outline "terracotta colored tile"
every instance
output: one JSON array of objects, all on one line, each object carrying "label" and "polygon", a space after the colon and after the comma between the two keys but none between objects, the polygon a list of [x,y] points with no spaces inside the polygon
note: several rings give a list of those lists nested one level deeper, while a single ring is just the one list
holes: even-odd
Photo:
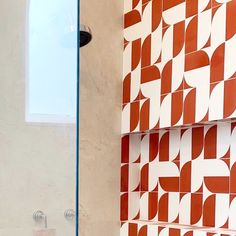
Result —
[{"label": "terracotta colored tile", "polygon": [[235,14],[236,8],[236,1],[229,1],[226,6],[226,40],[228,40],[233,37],[236,33],[236,18]]},{"label": "terracotta colored tile", "polygon": [[127,163],[125,166],[124,164],[121,168],[121,192],[128,192],[129,175],[129,166]]},{"label": "terracotta colored tile", "polygon": [[221,81],[224,79],[224,73],[225,55],[225,44],[221,44],[218,48],[217,47],[213,54],[211,59],[210,70],[210,82],[212,83],[216,82]]},{"label": "terracotta colored tile", "polygon": [[[206,125],[213,120],[233,119],[236,114],[236,75],[234,65],[232,38],[236,35],[236,1],[230,1],[223,4],[218,1],[182,0],[165,1],[157,0],[131,0],[129,7],[138,8],[125,15],[125,28],[131,27],[143,20],[146,24],[141,32],[136,32],[129,29],[124,33],[128,35],[124,46],[128,52],[130,60],[125,66],[126,76],[123,82],[123,106],[126,110],[125,117],[130,127],[129,132],[151,132],[150,124],[157,129],[165,127],[167,131],[150,134],[142,134],[142,145],[137,142],[132,143],[130,135],[122,138],[121,163],[122,161],[121,174],[121,204],[120,208],[121,220],[141,219],[149,221],[160,221],[181,223],[185,220],[187,224],[200,226],[229,228],[232,224],[229,214],[233,214],[236,209],[233,194],[236,194],[236,165],[233,160],[234,145],[231,136],[234,132],[234,125],[229,126],[230,134],[228,135],[226,127],[222,128],[220,124]],[[128,236],[148,236],[150,228],[147,224],[137,224],[129,224]],[[186,4],[186,19],[176,16],[172,16],[177,22],[170,24],[171,18],[167,14],[185,2]],[[170,228],[168,234],[172,236],[191,236],[195,233],[192,229],[183,232],[178,229]],[[159,56],[153,56],[158,50],[155,44],[158,37],[162,40],[161,44],[165,45]],[[177,125],[182,127],[191,125],[174,136],[172,128]],[[159,166],[166,169],[164,176],[159,176],[158,170]],[[161,234],[167,229],[163,226],[157,226],[157,231]],[[134,164],[141,162],[137,170],[128,166]],[[157,33],[157,28],[162,26],[162,32]],[[223,174],[229,167],[229,176]],[[137,69],[141,65],[141,77]],[[206,236],[214,236],[209,231]],[[176,163],[176,170],[173,169],[173,163]],[[207,79],[199,85],[202,78]],[[150,83],[149,93],[146,92],[149,84]],[[157,82],[158,86],[155,85],[149,82]],[[220,176],[211,175],[218,172]],[[160,91],[154,91],[159,86]],[[209,177],[206,171],[209,167]],[[165,17],[161,17],[164,10]],[[181,54],[183,47],[185,54]],[[183,78],[180,76],[183,69]],[[132,81],[133,75],[137,77]],[[210,171],[211,164],[214,169]],[[179,59],[183,55],[183,61]],[[214,9],[210,10],[211,4]],[[212,26],[209,33],[209,26]]]},{"label": "terracotta colored tile", "polygon": [[130,223],[129,225],[128,232],[128,236],[138,236],[138,224],[136,224]]},{"label": "terracotta colored tile", "polygon": [[215,225],[215,206],[216,206],[215,204],[216,200],[215,195],[211,195],[204,201],[203,210],[203,226],[205,226],[214,227]]},{"label": "terracotta colored tile", "polygon": [[128,220],[128,193],[125,193],[121,195],[120,202],[120,219],[121,221],[125,221]]},{"label": "terracotta colored tile", "polygon": [[131,85],[131,73],[129,73],[125,78],[123,82],[123,103],[129,103],[130,101]]},{"label": "terracotta colored tile", "polygon": [[142,45],[142,61],[141,65],[142,67],[146,67],[151,65],[151,42],[152,44],[151,39],[151,35],[149,35],[144,41]]},{"label": "terracotta colored tile", "polygon": [[139,231],[138,236],[148,236],[147,227],[147,225],[145,225],[141,227]]},{"label": "terracotta colored tile", "polygon": [[149,130],[149,124],[150,108],[150,100],[148,99],[142,104],[140,112],[140,131],[144,131]]},{"label": "terracotta colored tile", "polygon": [[149,161],[152,162],[155,158],[159,157],[157,156],[159,152],[159,134],[157,133],[152,133],[154,134],[150,134],[149,147]]},{"label": "terracotta colored tile", "polygon": [[152,32],[154,32],[160,24],[161,23],[162,15],[162,0],[152,0]]},{"label": "terracotta colored tile", "polygon": [[199,157],[200,154],[202,153],[204,145],[204,128],[202,127],[196,127],[198,128],[193,128],[192,131],[192,160],[193,160]]},{"label": "terracotta colored tile", "polygon": [[137,127],[139,123],[140,115],[139,117],[140,111],[139,112],[140,107],[140,102],[134,102],[130,104],[131,109],[130,110],[130,130],[131,132],[135,130]]},{"label": "terracotta colored tile", "polygon": [[132,43],[132,48],[131,67],[132,71],[135,70],[135,69],[138,65],[141,59],[141,39],[137,39],[138,40],[134,40]]},{"label": "terracotta colored tile", "polygon": [[161,221],[168,222],[168,195],[167,193],[163,195],[162,195],[160,199],[159,200],[159,207],[158,220]]},{"label": "terracotta colored tile", "polygon": [[185,1],[183,0],[174,0],[170,1],[168,0],[164,0],[163,3],[163,10],[166,10],[176,6],[179,4],[183,3]]},{"label": "terracotta colored tile", "polygon": [[193,231],[192,232],[191,230],[187,232],[183,235],[186,236],[193,236]]},{"label": "terracotta colored tile", "polygon": [[121,157],[121,163],[129,163],[129,135],[126,135],[122,137],[121,154],[122,154]]},{"label": "terracotta colored tile", "polygon": [[198,21],[198,17],[196,16],[194,16],[191,20],[187,26],[186,33],[186,37],[185,42],[186,44],[185,49],[185,54],[193,52],[197,50],[197,37]]},{"label": "terracotta colored tile", "polygon": [[132,1],[132,7],[133,9],[139,4],[140,0],[129,0]]},{"label": "terracotta colored tile", "polygon": [[185,21],[182,21],[174,25],[173,30],[173,57],[176,57],[180,52],[183,48],[184,47],[185,33]]},{"label": "terracotta colored tile", "polygon": [[199,0],[186,0],[186,16],[187,18],[198,14],[198,4]]},{"label": "terracotta colored tile", "polygon": [[205,135],[204,153],[204,158],[207,159],[216,159],[217,139],[217,126],[212,126],[207,132]]},{"label": "terracotta colored tile", "polygon": [[[143,5],[146,4],[152,0],[142,0],[142,3]],[[139,0],[135,0],[137,1]]]},{"label": "terracotta colored tile", "polygon": [[149,177],[149,164],[145,164],[141,169],[141,191],[148,191],[149,187],[148,183]]},{"label": "terracotta colored tile", "polygon": [[159,179],[159,183],[162,189],[167,192],[179,192],[179,182],[180,178],[178,177],[160,177]]},{"label": "terracotta colored tile", "polygon": [[210,63],[209,58],[207,54],[207,53],[202,50],[196,52],[194,52],[190,54],[186,55],[185,60],[185,71],[189,71],[203,67],[208,66]]},{"label": "terracotta colored tile", "polygon": [[154,65],[152,66],[143,68],[141,72],[141,83],[144,83],[160,79],[160,72],[158,68]]},{"label": "terracotta colored tile", "polygon": [[196,102],[196,89],[191,89],[188,93],[184,100],[184,124],[191,124],[195,123],[195,116],[196,110],[195,106]]},{"label": "terracotta colored tile", "polygon": [[232,193],[236,194],[236,163],[233,163],[235,164],[231,167],[230,176],[230,193]]},{"label": "terracotta colored tile", "polygon": [[183,113],[183,91],[179,91],[179,92],[172,93],[172,102],[171,109],[171,125],[173,126],[177,124],[182,124],[183,122],[181,120]]},{"label": "terracotta colored tile", "polygon": [[169,61],[164,67],[162,72],[161,79],[161,94],[166,94],[171,92],[172,75],[172,61]]},{"label": "terracotta colored tile", "polygon": [[149,202],[148,209],[148,219],[150,220],[154,219],[157,215],[158,209],[158,193],[156,192],[151,192],[149,193],[148,204]]},{"label": "terracotta colored tile", "polygon": [[214,9],[217,5],[218,6],[223,4],[217,0],[212,0],[212,6]]},{"label": "terracotta colored tile", "polygon": [[161,137],[160,144],[160,152],[159,150],[160,154],[159,159],[161,161],[169,161],[169,132],[167,132]]},{"label": "terracotta colored tile", "polygon": [[190,220],[191,224],[192,225],[197,224],[200,220],[202,216],[203,204],[203,195],[201,194],[193,194],[195,193],[191,194],[191,222]]},{"label": "terracotta colored tile", "polygon": [[169,235],[172,236],[180,236],[181,234],[181,230],[179,229],[170,228],[169,231]]},{"label": "terracotta colored tile", "polygon": [[204,177],[204,181],[205,185],[210,192],[215,193],[229,193],[229,182],[230,178],[228,177],[217,176],[215,177]]},{"label": "terracotta colored tile", "polygon": [[139,12],[140,11],[134,10],[132,10],[132,11],[125,14],[124,19],[124,27],[127,28],[131,26],[140,22],[141,20],[141,16]]},{"label": "terracotta colored tile", "polygon": [[191,161],[186,163],[185,164],[182,168],[180,174],[180,192],[191,192]]},{"label": "terracotta colored tile", "polygon": [[232,115],[236,108],[236,92],[235,94],[236,88],[236,79],[230,79],[232,80],[225,81],[224,86],[224,118],[227,118]]}]

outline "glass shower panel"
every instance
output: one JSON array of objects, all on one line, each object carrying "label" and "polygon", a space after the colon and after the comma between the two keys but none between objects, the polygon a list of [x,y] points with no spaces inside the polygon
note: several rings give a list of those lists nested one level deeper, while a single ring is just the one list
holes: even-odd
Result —
[{"label": "glass shower panel", "polygon": [[77,0],[33,0],[27,1],[21,0],[17,1],[1,0],[0,5],[0,100],[0,236],[74,236],[76,231],[75,213],[76,205],[76,108],[77,92],[76,88],[77,82],[77,19],[78,11]]}]

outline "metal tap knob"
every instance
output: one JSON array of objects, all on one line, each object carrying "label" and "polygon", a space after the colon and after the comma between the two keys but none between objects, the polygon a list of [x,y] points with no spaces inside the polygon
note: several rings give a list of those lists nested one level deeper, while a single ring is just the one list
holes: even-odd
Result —
[{"label": "metal tap knob", "polygon": [[70,221],[74,220],[75,216],[75,211],[72,209],[67,209],[66,211],[65,209],[64,216],[68,221]]},{"label": "metal tap knob", "polygon": [[44,214],[45,213],[39,210],[35,212],[34,211],[33,218],[36,223],[40,223],[44,222],[44,225],[46,229],[47,227],[47,216]]}]

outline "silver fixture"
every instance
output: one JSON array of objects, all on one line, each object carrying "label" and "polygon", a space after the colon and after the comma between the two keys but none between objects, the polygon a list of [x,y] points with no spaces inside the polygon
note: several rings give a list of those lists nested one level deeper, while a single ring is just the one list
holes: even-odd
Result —
[{"label": "silver fixture", "polygon": [[33,218],[36,223],[44,223],[44,227],[47,228],[47,216],[42,211],[39,210],[35,212],[34,211]]},{"label": "silver fixture", "polygon": [[67,209],[66,211],[65,209],[64,216],[68,221],[70,221],[74,220],[75,216],[75,210],[71,209]]},{"label": "silver fixture", "polygon": [[92,39],[92,34],[91,30],[88,26],[84,25],[80,25],[80,47],[82,47],[88,44]]}]

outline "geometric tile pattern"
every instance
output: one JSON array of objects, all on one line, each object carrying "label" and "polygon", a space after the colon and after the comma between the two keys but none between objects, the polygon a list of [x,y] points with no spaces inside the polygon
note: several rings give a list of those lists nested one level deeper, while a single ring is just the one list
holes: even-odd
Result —
[{"label": "geometric tile pattern", "polygon": [[236,117],[236,65],[235,61],[236,49],[236,0],[125,0],[124,13],[124,38],[123,71],[123,93],[122,134],[154,130],[170,127],[174,127],[225,119]]},{"label": "geometric tile pattern", "polygon": [[216,124],[179,129],[161,130],[157,132],[145,134],[131,134],[123,136],[122,141],[121,174],[121,222],[129,222],[135,220],[153,222],[166,222],[175,224],[205,227],[223,228],[236,230],[236,123],[232,122],[224,122]]},{"label": "geometric tile pattern", "polygon": [[236,235],[236,231],[222,230],[213,230],[209,228],[190,227],[184,226],[179,226],[171,224],[152,224],[136,222],[136,223],[132,222],[134,223],[123,223],[121,227],[120,234],[122,236],[234,236]]}]

